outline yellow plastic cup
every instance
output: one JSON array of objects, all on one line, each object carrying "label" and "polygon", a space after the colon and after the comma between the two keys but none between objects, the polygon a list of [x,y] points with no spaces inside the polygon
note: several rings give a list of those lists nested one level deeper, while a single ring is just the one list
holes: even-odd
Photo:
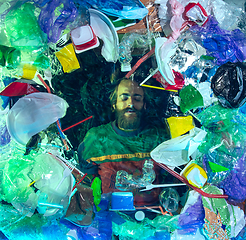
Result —
[{"label": "yellow plastic cup", "polygon": [[30,80],[32,80],[35,76],[37,69],[35,66],[27,64],[26,63],[23,67],[23,73],[22,78]]},{"label": "yellow plastic cup", "polygon": [[80,68],[80,66],[77,58],[75,52],[74,48],[72,43],[70,44],[69,44],[64,47],[59,51],[55,53],[55,54],[62,66],[65,73],[69,73],[75,70]]}]

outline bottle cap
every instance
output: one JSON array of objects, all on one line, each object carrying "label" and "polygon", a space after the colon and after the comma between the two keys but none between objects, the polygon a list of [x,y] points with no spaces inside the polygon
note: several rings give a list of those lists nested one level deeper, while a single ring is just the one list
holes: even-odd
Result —
[{"label": "bottle cap", "polygon": [[135,218],[137,221],[141,221],[144,220],[145,216],[145,213],[142,211],[137,211],[135,214]]}]

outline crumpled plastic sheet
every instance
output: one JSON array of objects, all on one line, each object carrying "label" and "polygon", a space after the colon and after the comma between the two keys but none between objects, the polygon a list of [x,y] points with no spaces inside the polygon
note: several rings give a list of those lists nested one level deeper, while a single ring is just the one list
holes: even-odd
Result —
[{"label": "crumpled plastic sheet", "polygon": [[216,58],[215,60],[218,65],[220,65],[228,61],[235,62],[239,61],[242,62],[246,59],[246,55],[245,46],[246,38],[244,34],[238,29],[231,31],[225,30],[220,28],[216,19],[211,15],[207,23],[203,28],[197,25],[192,26],[189,30],[191,32],[194,39],[207,50],[208,55]]},{"label": "crumpled plastic sheet", "polygon": [[219,185],[220,188],[224,189],[225,195],[226,193],[229,197],[230,202],[238,203],[243,202],[246,198],[246,158],[246,153],[244,153],[238,160],[237,162],[229,174]]},{"label": "crumpled plastic sheet", "polygon": [[195,234],[197,230],[198,229],[203,227],[204,222],[205,212],[202,203],[202,198],[203,197],[199,196],[196,202],[192,205],[187,208],[184,212],[179,215],[178,223],[181,229],[178,229],[178,233],[181,234],[185,235],[188,234]]}]

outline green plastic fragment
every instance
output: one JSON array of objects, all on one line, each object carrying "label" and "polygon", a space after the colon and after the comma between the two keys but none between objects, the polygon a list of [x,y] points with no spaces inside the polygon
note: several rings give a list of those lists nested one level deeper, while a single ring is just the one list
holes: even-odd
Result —
[{"label": "green plastic fragment", "polygon": [[183,113],[184,113],[190,110],[198,107],[202,107],[204,105],[203,98],[199,91],[194,87],[190,84],[188,85],[182,89],[181,90],[179,94],[181,100],[180,104],[180,108]]},{"label": "green plastic fragment", "polygon": [[213,172],[217,172],[228,171],[229,169],[223,166],[219,165],[215,163],[213,163],[209,161],[210,162],[208,162],[210,167]]},{"label": "green plastic fragment", "polygon": [[203,55],[199,58],[202,60],[213,60],[216,58],[211,56],[205,55]]},{"label": "green plastic fragment", "polygon": [[93,190],[94,203],[98,212],[99,210],[100,212],[101,208],[97,206],[100,204],[101,198],[101,181],[97,176],[93,181],[91,185],[91,187]]}]

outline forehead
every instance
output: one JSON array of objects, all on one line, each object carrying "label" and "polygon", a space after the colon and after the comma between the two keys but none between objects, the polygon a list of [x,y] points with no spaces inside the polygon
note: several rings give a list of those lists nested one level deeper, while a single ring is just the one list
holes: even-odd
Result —
[{"label": "forehead", "polygon": [[134,81],[128,80],[125,80],[121,81],[121,82],[118,87],[118,96],[122,95],[123,94],[127,94],[125,93],[129,94],[134,95],[139,95],[143,96],[144,94],[142,87],[141,87]]}]

